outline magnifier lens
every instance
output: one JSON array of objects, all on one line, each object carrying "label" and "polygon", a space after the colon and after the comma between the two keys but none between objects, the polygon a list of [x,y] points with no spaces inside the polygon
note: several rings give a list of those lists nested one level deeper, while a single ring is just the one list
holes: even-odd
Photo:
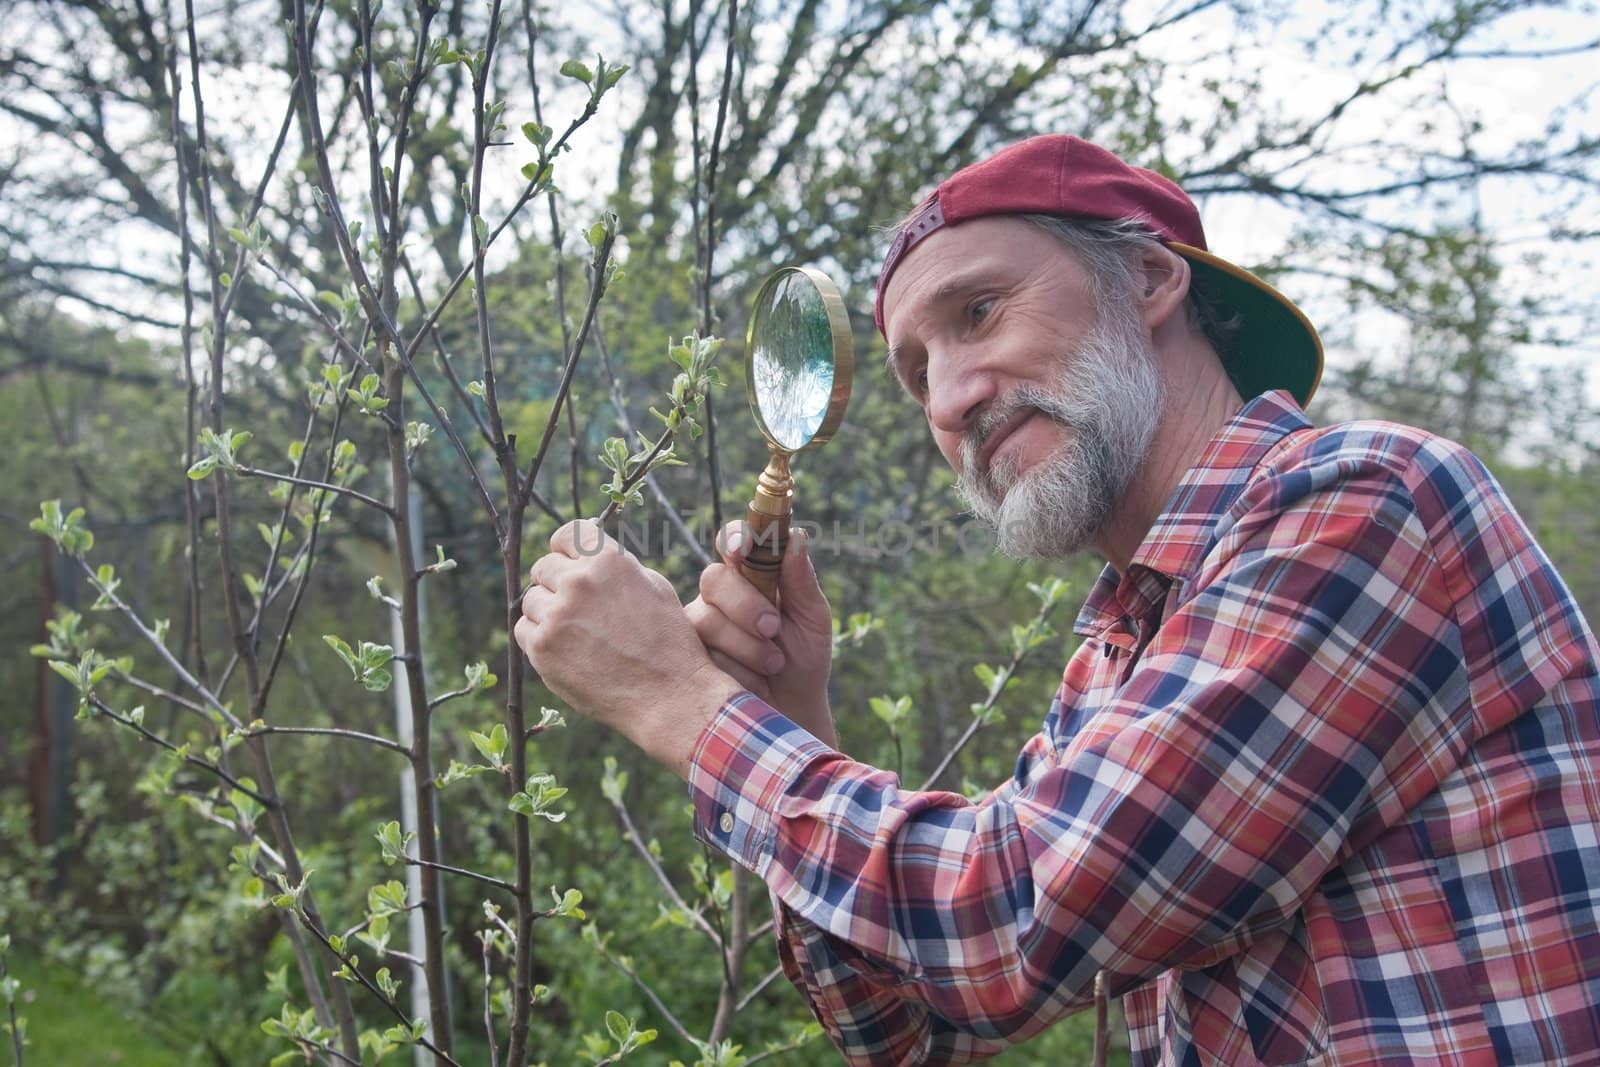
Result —
[{"label": "magnifier lens", "polygon": [[827,309],[818,287],[801,272],[789,272],[777,279],[757,311],[752,330],[753,347],[751,362],[753,393],[760,418],[775,444],[788,451],[798,451],[811,441],[825,420],[834,383],[835,367],[834,343]]}]

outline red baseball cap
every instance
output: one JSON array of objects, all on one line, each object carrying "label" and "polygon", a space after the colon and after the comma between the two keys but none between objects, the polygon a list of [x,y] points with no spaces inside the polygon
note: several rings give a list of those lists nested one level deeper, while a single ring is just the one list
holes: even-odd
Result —
[{"label": "red baseball cap", "polygon": [[1316,390],[1323,368],[1322,345],[1314,327],[1294,303],[1256,275],[1209,253],[1196,206],[1175,183],[1157,173],[1128,164],[1101,147],[1071,135],[1041,135],[1014,144],[984,160],[961,169],[937,187],[893,241],[878,279],[875,318],[880,335],[885,333],[883,297],[893,272],[917,244],[937,230],[979,217],[1009,214],[1042,214],[1110,220],[1134,219],[1190,264],[1195,285],[1209,296],[1220,312],[1236,314],[1240,326],[1227,350],[1218,355],[1245,400],[1273,389],[1288,389],[1303,406]]}]

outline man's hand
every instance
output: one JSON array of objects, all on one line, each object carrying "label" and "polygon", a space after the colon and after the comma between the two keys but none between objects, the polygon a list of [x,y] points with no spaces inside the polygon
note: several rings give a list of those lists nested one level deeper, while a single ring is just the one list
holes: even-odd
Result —
[{"label": "man's hand", "polygon": [[740,690],[740,684],[713,665],[667,578],[643,566],[592,520],[578,520],[559,528],[550,540],[551,553],[536,561],[530,572],[531,585],[523,599],[523,616],[515,626],[515,638],[549,689],[579,712],[618,731],[680,775],[686,775],[694,743],[723,702]]},{"label": "man's hand", "polygon": [[749,548],[743,521],[727,524],[717,542],[723,563],[712,563],[701,574],[700,595],[684,609],[714,663],[827,745],[838,747],[827,695],[832,646],[831,610],[818,582],[804,531],[794,531],[781,573],[778,608],[744,578],[738,567]]}]

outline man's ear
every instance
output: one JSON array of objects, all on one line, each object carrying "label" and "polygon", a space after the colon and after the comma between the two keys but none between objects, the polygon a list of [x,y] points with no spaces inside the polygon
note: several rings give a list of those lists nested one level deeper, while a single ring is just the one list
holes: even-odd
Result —
[{"label": "man's ear", "polygon": [[1191,285],[1191,271],[1189,262],[1163,245],[1153,243],[1142,253],[1140,265],[1140,320],[1153,335],[1175,315],[1181,313]]}]

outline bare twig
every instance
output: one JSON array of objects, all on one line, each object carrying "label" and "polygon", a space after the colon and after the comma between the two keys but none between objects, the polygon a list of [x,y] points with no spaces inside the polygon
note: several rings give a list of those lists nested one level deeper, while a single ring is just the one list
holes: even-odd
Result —
[{"label": "bare twig", "polygon": [[473,157],[469,196],[471,221],[473,296],[481,359],[485,396],[493,445],[498,451],[505,443],[504,425],[499,405],[495,363],[488,314],[484,239],[488,229],[479,225],[481,217],[483,167],[491,132],[486,126],[486,95],[493,56],[500,25],[501,0],[492,0],[486,41],[479,61],[473,66]]},{"label": "bare twig", "polygon": [[[408,1029],[414,1025],[409,1016],[389,997],[358,969],[354,959],[334,947],[325,931],[304,909],[296,908],[295,913],[303,926],[313,934],[339,961],[358,982],[366,989]],[[462,1067],[458,1062],[426,1037],[418,1037],[417,1043],[437,1057],[440,1061],[453,1067]]]},{"label": "bare twig", "polygon": [[409,756],[410,752],[406,747],[388,738],[343,728],[323,727],[298,727],[273,725],[269,724],[246,729],[250,735],[312,735],[337,737],[371,745]]},{"label": "bare twig", "polygon": [[130,674],[114,671],[112,675],[120,681],[135,687],[203,717],[209,722],[211,717],[204,706],[149,681]]},{"label": "bare twig", "polygon": [[348,497],[374,508],[387,515],[394,516],[394,508],[385,502],[345,486],[241,465],[236,468],[236,473],[243,477],[257,477],[315,489]]},{"label": "bare twig", "polygon": [[490,1054],[490,1067],[498,1067],[498,1044],[494,1029],[491,992],[492,988],[491,947],[493,940],[492,935],[484,934],[482,942],[482,959],[484,982],[483,1002],[485,1035]]},{"label": "bare twig", "polygon": [[128,620],[169,668],[173,669],[180,679],[200,696],[206,705],[222,715],[224,721],[235,729],[239,729],[243,724],[212,691],[189,671],[176,657],[133,609],[112,590],[108,590],[99,584],[95,571],[83,558],[78,558],[77,562],[96,590],[102,596]]},{"label": "bare twig", "polygon": [[[15,1006],[15,999],[7,994],[7,1006],[14,1063],[14,1067],[23,1067],[23,1031],[19,1026]],[[0,983],[4,983],[8,978],[7,957],[5,951],[0,951]]]},{"label": "bare twig", "polygon": [[[661,487],[653,472],[646,472],[644,482],[669,522],[678,533],[699,565],[703,567],[713,562],[712,557],[683,519],[676,507]],[[612,362],[601,324],[597,320],[595,334],[598,351],[610,385],[609,391],[612,404],[617,413],[626,437],[631,440],[637,438],[637,431],[628,412]]]},{"label": "bare twig", "polygon": [[776,924],[775,919],[770,918],[751,929],[747,937],[747,943],[753,945],[767,934],[772,932]]},{"label": "bare twig", "polygon": [[782,1056],[801,1047],[810,1041],[810,1037],[802,1037],[765,1050],[744,1061],[744,1067],[752,1067],[756,1064]]},{"label": "bare twig", "polygon": [[471,870],[419,859],[407,856],[404,861],[408,864],[468,878],[512,894],[516,893],[516,887],[506,881]]},{"label": "bare twig", "polygon": [[[188,229],[188,184],[187,163],[183,149],[181,112],[182,82],[177,63],[177,48],[170,42],[167,51],[169,80],[171,84],[171,116],[178,171],[178,209],[179,265],[184,311],[180,336],[183,355],[186,405],[185,470],[194,463],[198,389],[193,370],[193,327],[194,297],[190,278],[191,244]],[[185,479],[185,504],[187,543],[186,631],[189,635],[197,669],[203,677],[207,674],[204,652],[203,628],[200,624],[202,591],[199,564],[200,533],[199,514],[199,487],[194,481]],[[165,11],[169,41],[176,39],[171,24],[171,8],[169,3]]]},{"label": "bare twig", "polygon": [[[403,347],[404,358],[409,361],[421,343],[425,333],[433,328],[443,312],[472,272],[473,266],[469,263],[454,276],[432,308],[427,311],[408,344]],[[487,250],[540,189],[538,179],[529,180],[517,199],[499,223],[489,230],[482,242],[483,249]],[[596,110],[592,101],[581,114],[570,122],[563,134],[551,145],[546,154],[548,159],[555,159],[566,146],[571,136],[595,114]]]},{"label": "bare twig", "polygon": [[590,289],[583,320],[567,357],[552,408],[538,446],[523,479],[520,502],[525,504],[532,492],[559,419],[561,409],[569,393],[577,364],[593,326],[598,308],[607,286],[608,267],[615,240],[615,233],[609,230],[592,256]]},{"label": "bare twig", "polygon": [[[929,791],[966,746],[984,726],[987,712],[992,708],[1030,651],[1025,644],[1016,649],[1008,663],[997,676],[981,706],[974,711],[973,720],[954,746],[946,753],[935,769],[919,787],[919,791]],[[1047,600],[1035,617],[1033,625],[1041,625],[1057,605],[1053,600]]]},{"label": "bare twig", "polygon": [[185,764],[197,767],[210,773],[269,809],[277,807],[277,801],[273,798],[262,794],[242,783],[217,764],[189,754],[183,746],[176,745],[146,728],[140,721],[117,712],[98,697],[91,693],[84,696],[100,713],[137,733],[144,739],[174,754]]},{"label": "bare twig", "polygon": [[689,907],[670,878],[641,837],[625,805],[613,800],[612,805],[622,822],[626,837],[643,859],[654,876],[672,902],[691,922],[695,927],[705,934],[720,951],[723,946],[722,939],[698,911]]},{"label": "bare twig", "polygon": [[765,975],[750,989],[740,999],[733,1010],[735,1015],[742,1013],[755,999],[777,979],[783,975],[782,966],[774,968]]},{"label": "bare twig", "polygon": [[[714,333],[711,312],[710,294],[715,275],[714,259],[717,246],[716,229],[716,187],[718,165],[732,87],[738,10],[738,0],[727,0],[726,46],[716,122],[711,140],[705,180],[706,213],[705,218],[705,252],[701,285],[701,336],[710,336]],[[707,465],[713,514],[713,529],[720,530],[723,524],[720,494],[715,408],[712,397],[708,394],[705,404],[706,443]]]},{"label": "bare twig", "polygon": [[698,1046],[700,1042],[690,1034],[686,1027],[666,1005],[651,987],[622,959],[612,954],[602,946],[597,946],[600,953],[611,965],[631,979],[678,1035],[692,1045]]},{"label": "bare twig", "polygon": [[[466,389],[456,371],[436,325],[429,327],[427,333],[432,339],[439,364],[457,397],[470,413],[485,443],[493,445],[493,434],[477,405],[476,400]],[[402,251],[398,262],[406,277],[416,301],[420,306],[426,302],[419,281],[407,255]]]}]

